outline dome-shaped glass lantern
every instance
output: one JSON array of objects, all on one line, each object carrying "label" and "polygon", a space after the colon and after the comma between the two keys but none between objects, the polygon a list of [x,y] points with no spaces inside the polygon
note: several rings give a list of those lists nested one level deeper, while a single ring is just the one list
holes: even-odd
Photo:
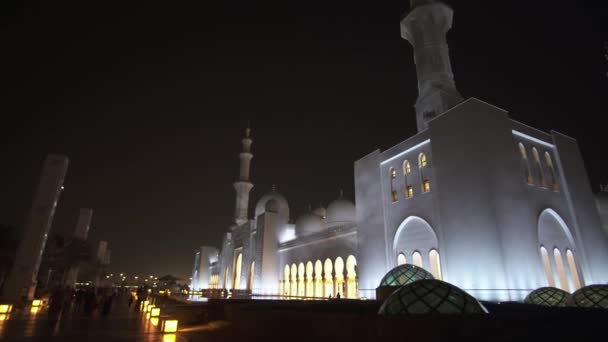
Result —
[{"label": "dome-shaped glass lantern", "polygon": [[532,304],[545,306],[558,307],[562,307],[566,306],[571,296],[568,292],[554,287],[543,287],[533,291],[528,294],[524,300],[524,303],[528,304]]},{"label": "dome-shaped glass lantern", "polygon": [[590,285],[582,288],[578,290],[572,294],[571,304],[578,307],[601,308],[608,309],[608,285]]},{"label": "dome-shaped glass lantern", "polygon": [[426,279],[434,279],[431,273],[420,267],[414,265],[408,264],[403,264],[396,267],[391,270],[383,277],[381,281],[380,286],[399,286],[406,285],[419,280]]},{"label": "dome-shaped glass lantern", "polygon": [[384,316],[396,316],[416,314],[486,314],[487,310],[473,297],[457,287],[448,283],[439,280],[429,279],[423,279],[401,287],[397,290],[384,302],[380,308],[379,313]]}]

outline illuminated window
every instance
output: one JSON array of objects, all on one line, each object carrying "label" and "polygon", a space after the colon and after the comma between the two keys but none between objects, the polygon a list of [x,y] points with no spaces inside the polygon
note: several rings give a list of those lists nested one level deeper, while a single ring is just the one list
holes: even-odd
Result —
[{"label": "illuminated window", "polygon": [[404,183],[405,187],[405,194],[406,198],[410,198],[413,197],[413,187],[409,184],[409,180],[411,172],[411,167],[410,162],[406,160],[403,164]]},{"label": "illuminated window", "polygon": [[525,180],[528,184],[533,185],[533,180],[532,175],[530,169],[529,161],[527,156],[527,152],[525,146],[520,142],[518,145],[522,162],[524,170],[525,176],[524,180]]},{"label": "illuminated window", "polygon": [[413,264],[413,265],[423,268],[423,263],[421,254],[417,251],[415,251],[412,256]]},{"label": "illuminated window", "polygon": [[346,297],[349,298],[354,298],[352,299],[358,298],[358,289],[356,269],[357,264],[356,259],[353,255],[348,255],[346,262]]},{"label": "illuminated window", "polygon": [[546,184],[544,172],[541,163],[539,154],[536,148],[534,147],[533,146],[532,151],[532,152],[536,169],[539,179],[539,183],[542,188],[546,188]]},{"label": "illuminated window", "polygon": [[297,296],[298,294],[298,281],[297,277],[298,269],[295,263],[291,265],[291,270],[290,275],[291,273],[290,290],[290,295],[293,296]]},{"label": "illuminated window", "polygon": [[315,277],[314,296],[317,297],[324,297],[323,292],[323,276],[322,278],[323,267],[322,262],[318,259],[315,263],[314,267]]},{"label": "illuminated window", "polygon": [[313,265],[311,261],[308,261],[306,265],[306,280],[305,278],[306,284],[305,296],[310,297],[314,296],[314,282],[313,275],[314,269]]},{"label": "illuminated window", "polygon": [[330,260],[329,258],[325,260],[324,265],[324,276],[325,280],[324,287],[324,297],[334,296],[333,295],[333,274],[332,276],[333,267],[331,259]]},{"label": "illuminated window", "polygon": [[406,260],[405,254],[403,253],[399,253],[397,257],[397,266],[402,265],[407,263]]},{"label": "illuminated window", "polygon": [[390,180],[390,184],[391,198],[393,202],[399,201],[398,200],[398,195],[396,189],[395,191],[394,183],[397,176],[397,173],[395,169],[394,168],[390,168],[389,172]]},{"label": "illuminated window", "polygon": [[577,266],[572,252],[569,248],[566,251],[566,256],[570,273],[571,274],[574,287],[573,291],[575,291],[581,288],[581,284],[577,269]]},{"label": "illuminated window", "polygon": [[422,189],[424,193],[430,192],[430,181],[428,180],[424,180],[422,184]]},{"label": "illuminated window", "polygon": [[429,253],[429,257],[431,269],[431,273],[432,273],[435,279],[442,280],[441,268],[440,257],[438,252],[434,249],[432,249]]},{"label": "illuminated window", "polygon": [[426,167],[427,165],[427,158],[425,154],[424,153],[420,153],[419,158],[419,169],[422,169]]},{"label": "illuminated window", "polygon": [[234,274],[233,285],[233,289],[240,289],[241,274],[242,262],[242,253],[239,253],[235,261],[235,266],[233,274]]},{"label": "illuminated window", "polygon": [[540,249],[543,265],[547,279],[548,286],[551,287],[555,287],[555,284],[553,272],[548,253],[545,247],[541,246]]},{"label": "illuminated window", "polygon": [[289,265],[285,265],[284,272],[284,283],[283,290],[282,294],[288,296],[290,295],[290,267]]},{"label": "illuminated window", "polygon": [[553,191],[557,192],[559,191],[559,187],[556,176],[555,171],[550,154],[546,151],[544,155],[546,165],[549,172],[550,180],[551,187]]},{"label": "illuminated window", "polygon": [[303,297],[306,295],[305,284],[305,265],[301,262],[298,266],[298,280],[297,289],[298,287],[297,294],[298,296]]},{"label": "illuminated window", "polygon": [[562,257],[560,252],[558,248],[554,248],[554,255],[556,266],[556,267],[560,282],[560,288],[565,291],[569,293],[569,286],[567,277],[565,271]]}]

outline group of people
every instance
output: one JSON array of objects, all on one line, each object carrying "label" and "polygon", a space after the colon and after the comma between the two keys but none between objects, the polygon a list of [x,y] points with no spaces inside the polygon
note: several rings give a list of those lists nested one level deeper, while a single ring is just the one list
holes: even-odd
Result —
[{"label": "group of people", "polygon": [[131,295],[126,289],[88,287],[75,290],[70,287],[57,287],[51,294],[49,298],[49,317],[57,317],[63,312],[71,311],[74,313],[81,313],[87,316],[91,316],[97,310],[104,316],[109,314],[115,301],[118,296]]}]

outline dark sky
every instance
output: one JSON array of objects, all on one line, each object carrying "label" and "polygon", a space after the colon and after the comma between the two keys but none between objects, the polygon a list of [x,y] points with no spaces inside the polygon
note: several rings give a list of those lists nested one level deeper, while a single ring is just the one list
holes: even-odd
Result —
[{"label": "dark sky", "polygon": [[[89,239],[108,241],[113,254],[111,270],[133,274],[174,274],[188,278],[196,246],[218,245],[232,218],[240,141],[248,118],[253,127],[253,202],[274,183],[290,202],[293,218],[307,207],[307,203],[328,205],[342,187],[348,197],[353,198],[353,162],[376,148],[386,149],[416,133],[413,105],[417,92],[411,45],[400,38],[399,20],[408,7],[407,0],[375,1],[285,1],[274,3],[259,1],[196,1],[197,7],[174,1],[116,5],[105,2],[68,6],[55,2],[33,3],[4,1],[0,6],[1,76],[0,147],[4,162],[0,170],[0,223],[23,226],[46,153],[67,154],[71,163],[52,231],[67,235],[73,231],[80,206],[95,209]],[[608,181],[604,116],[608,113],[608,65],[603,58],[603,42],[608,39],[608,4],[604,1],[452,1],[455,11],[454,29],[448,35],[457,87],[465,97],[477,97],[509,111],[514,119],[544,130],[555,129],[578,139],[593,186]]]}]

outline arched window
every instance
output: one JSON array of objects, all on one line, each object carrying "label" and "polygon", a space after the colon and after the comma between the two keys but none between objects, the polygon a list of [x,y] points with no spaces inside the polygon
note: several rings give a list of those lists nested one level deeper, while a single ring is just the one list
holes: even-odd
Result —
[{"label": "arched window", "polygon": [[418,159],[419,169],[421,181],[421,188],[423,193],[426,193],[430,191],[430,182],[427,174],[426,169],[428,165],[427,157],[424,153],[420,153]]},{"label": "arched window", "polygon": [[314,269],[313,265],[311,261],[308,261],[306,265],[306,293],[305,293],[307,297],[310,297],[314,296],[314,284],[313,273]]},{"label": "arched window", "polygon": [[553,272],[548,253],[545,247],[541,246],[540,249],[541,257],[543,265],[547,279],[548,286],[551,287],[555,287],[555,284]]},{"label": "arched window", "polygon": [[390,180],[390,184],[391,198],[392,202],[394,202],[398,201],[398,194],[396,190],[395,189],[395,183],[394,185],[397,176],[397,172],[394,168],[390,168],[389,173]]},{"label": "arched window", "polygon": [[421,254],[417,251],[415,251],[412,256],[413,264],[413,265],[423,268],[423,266],[424,268]]},{"label": "arched window", "polygon": [[344,297],[344,288],[343,290],[344,284],[344,262],[342,258],[341,257],[337,257],[335,261],[335,266],[334,270],[335,276],[335,292],[336,296],[340,293],[340,297]]},{"label": "arched window", "polygon": [[405,160],[403,164],[404,183],[405,195],[406,198],[412,198],[414,194],[413,193],[413,186],[409,184],[411,173],[411,166],[409,161]]},{"label": "arched window", "polygon": [[290,295],[290,267],[289,265],[285,265],[284,272],[283,290],[282,294],[288,296]]},{"label": "arched window", "polygon": [[546,183],[543,169],[538,151],[534,146],[532,150],[535,166],[538,175],[539,181],[539,183],[541,187],[546,188]]},{"label": "arched window", "polygon": [[557,192],[559,191],[559,187],[555,172],[554,165],[553,166],[551,155],[547,152],[546,151],[544,155],[545,159],[545,163],[548,170],[550,179],[549,182],[553,191]]},{"label": "arched window", "polygon": [[560,288],[567,292],[569,292],[569,287],[568,280],[564,267],[563,260],[561,254],[561,253],[558,248],[554,248],[554,255],[556,266],[556,267],[560,282]]},{"label": "arched window", "polygon": [[322,276],[323,268],[322,262],[319,260],[317,260],[314,265],[315,279],[314,296],[317,297],[324,297],[323,292],[323,280]]},{"label": "arched window", "polygon": [[574,256],[571,250],[567,248],[566,252],[566,256],[570,273],[571,274],[574,287],[574,291],[579,290],[577,289],[581,288],[581,284],[577,269],[577,265],[575,261]]},{"label": "arched window", "polygon": [[402,265],[407,263],[406,261],[406,257],[404,253],[399,253],[397,257],[397,266]]},{"label": "arched window", "polygon": [[233,289],[240,289],[241,274],[242,262],[242,253],[239,253],[236,259],[235,264],[235,268],[233,274],[234,274],[233,285]]},{"label": "arched window", "polygon": [[255,261],[252,261],[250,271],[250,275],[248,284],[247,289],[252,290],[253,290],[254,281],[255,267]]},{"label": "arched window", "polygon": [[348,255],[346,262],[346,298],[358,298],[358,289],[356,269],[357,264],[356,259],[353,255]]},{"label": "arched window", "polygon": [[435,279],[442,280],[441,267],[440,257],[438,251],[434,249],[432,249],[429,253],[429,258],[430,262],[431,272],[435,278]]},{"label": "arched window", "polygon": [[334,296],[333,295],[333,277],[332,273],[333,267],[331,259],[330,260],[329,258],[325,260],[324,265],[324,276],[325,280],[324,289],[324,297]]},{"label": "arched window", "polygon": [[528,184],[533,185],[533,181],[532,174],[531,174],[529,162],[526,149],[524,145],[520,142],[518,145],[520,153],[525,175],[525,180]]},{"label": "arched window", "polygon": [[306,295],[305,288],[305,267],[304,263],[300,263],[298,266],[298,287],[297,285],[298,290],[297,292],[298,296],[303,297]]},{"label": "arched window", "polygon": [[297,296],[298,294],[298,283],[297,274],[298,270],[296,265],[295,263],[291,265],[291,270],[290,275],[291,273],[290,290],[290,296]]}]

